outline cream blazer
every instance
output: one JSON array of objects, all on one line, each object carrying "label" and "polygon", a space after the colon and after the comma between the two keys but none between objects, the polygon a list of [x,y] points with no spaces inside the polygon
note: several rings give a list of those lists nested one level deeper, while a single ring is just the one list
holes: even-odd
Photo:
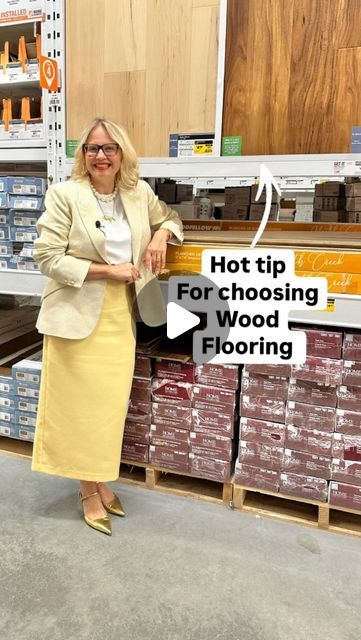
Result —
[{"label": "cream blazer", "polygon": [[[38,262],[40,271],[50,279],[43,292],[41,308],[36,325],[40,333],[71,339],[79,339],[87,337],[95,329],[101,310],[107,280],[85,280],[91,262],[107,263],[104,232],[95,225],[100,217],[99,210],[88,180],[80,181],[70,180],[49,187],[45,200],[45,210],[38,221],[37,228],[39,237],[35,242],[34,258]],[[146,181],[139,180],[137,186],[130,190],[120,189],[120,195],[132,236],[132,261],[140,271],[141,279],[131,285],[137,304],[137,310],[141,320],[152,327],[166,322],[166,309],[159,283],[152,273],[146,271],[142,260],[153,233],[160,228],[168,229],[174,233],[174,243],[180,244],[183,240],[182,224],[177,214],[156,196]]]}]

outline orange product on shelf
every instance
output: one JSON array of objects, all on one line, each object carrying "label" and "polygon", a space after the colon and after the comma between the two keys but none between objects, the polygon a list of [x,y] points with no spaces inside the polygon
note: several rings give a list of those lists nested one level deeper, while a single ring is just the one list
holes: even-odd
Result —
[{"label": "orange product on shelf", "polygon": [[3,68],[3,73],[6,74],[7,68],[7,66],[9,62],[9,42],[5,40],[4,45],[4,51],[1,52],[1,58],[0,62]]},{"label": "orange product on shelf", "polygon": [[347,273],[329,273],[323,272],[301,271],[296,271],[296,276],[309,277],[323,277],[327,278],[328,284],[328,293],[340,293],[356,295],[361,295],[361,274]]},{"label": "orange product on shelf", "polygon": [[18,59],[22,64],[22,69],[25,73],[26,64],[28,60],[35,59],[39,59],[41,52],[41,34],[36,34],[34,42],[25,42],[25,36],[20,36],[19,40],[18,51]]}]

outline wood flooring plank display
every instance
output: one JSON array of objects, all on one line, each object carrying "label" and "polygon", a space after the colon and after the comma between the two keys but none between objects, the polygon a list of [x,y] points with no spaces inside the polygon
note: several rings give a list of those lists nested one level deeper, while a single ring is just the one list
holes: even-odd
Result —
[{"label": "wood flooring plank display", "polygon": [[361,89],[361,46],[353,48],[342,48],[337,51],[335,67],[335,75],[337,79],[333,109],[333,122],[337,123],[339,130],[338,134],[348,147],[344,150],[349,151],[351,132],[351,126],[361,126],[361,98],[360,93]]},{"label": "wood flooring plank display", "polygon": [[350,148],[351,126],[360,125],[361,84],[357,79],[359,72],[359,49],[361,45],[361,2],[356,0],[228,0],[225,85],[223,117],[223,135],[242,135],[244,155],[348,152]]},{"label": "wood flooring plank display", "polygon": [[66,6],[67,46],[67,139],[77,139],[84,125],[96,115],[109,117],[123,124],[130,133],[139,156],[168,156],[169,132],[189,132],[214,131],[215,122],[219,13],[220,0],[67,0]]}]

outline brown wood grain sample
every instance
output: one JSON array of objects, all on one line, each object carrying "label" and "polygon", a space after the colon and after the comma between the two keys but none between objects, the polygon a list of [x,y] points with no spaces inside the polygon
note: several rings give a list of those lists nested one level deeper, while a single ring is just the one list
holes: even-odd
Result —
[{"label": "brown wood grain sample", "polygon": [[[356,82],[352,89],[346,76],[358,74],[358,53],[343,54],[342,51],[359,51],[361,36],[361,0],[228,0],[226,66],[223,123],[223,135],[242,135],[244,155],[266,154],[325,153],[349,151],[352,125],[361,123],[356,121],[359,113],[358,106],[361,102],[361,84]],[[342,94],[347,89],[346,108],[342,109]]]}]

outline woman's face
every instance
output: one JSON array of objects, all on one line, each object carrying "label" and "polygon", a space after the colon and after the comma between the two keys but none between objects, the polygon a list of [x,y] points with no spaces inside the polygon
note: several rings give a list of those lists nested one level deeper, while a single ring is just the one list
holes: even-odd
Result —
[{"label": "woman's face", "polygon": [[[85,153],[85,164],[88,172],[95,182],[100,181],[104,183],[109,183],[112,179],[114,182],[115,176],[121,167],[122,153],[120,148],[115,155],[105,155],[102,149],[96,155],[88,153]],[[89,135],[86,142],[87,145],[100,145],[111,144],[115,142],[108,134],[105,128],[99,125],[93,129]]]}]

